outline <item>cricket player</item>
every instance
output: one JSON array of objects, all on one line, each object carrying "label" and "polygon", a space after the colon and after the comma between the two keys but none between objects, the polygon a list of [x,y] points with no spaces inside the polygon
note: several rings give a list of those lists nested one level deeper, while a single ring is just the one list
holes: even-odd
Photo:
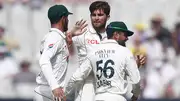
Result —
[{"label": "cricket player", "polygon": [[[35,89],[36,95],[40,98],[36,100],[41,101],[61,101],[62,98],[65,101],[64,89],[65,81],[66,70],[67,72],[68,60],[69,55],[68,46],[66,40],[66,35],[65,33],[68,29],[68,15],[72,14],[72,13],[68,11],[66,7],[63,5],[55,5],[51,7],[50,7],[48,11],[48,17],[50,21],[51,25],[51,28],[48,34],[46,34],[44,38],[41,42],[41,48],[40,52],[41,56],[40,55],[39,63],[41,68],[41,72],[39,74],[36,79],[38,85]],[[76,24],[77,26],[68,34],[72,34],[72,36],[75,36],[83,33],[83,28],[85,27],[85,23],[82,23],[85,21],[81,21]]]},{"label": "cricket player", "polygon": [[[73,37],[73,42],[76,47],[77,47],[79,60],[79,61],[80,66],[86,57],[88,52],[92,52],[90,51],[93,50],[93,46],[100,43],[100,41],[105,40],[107,39],[107,35],[105,29],[106,31],[106,23],[110,17],[110,7],[108,3],[109,2],[101,1],[96,1],[92,3],[89,8],[91,14],[90,15],[91,21],[91,25],[88,26],[88,30],[83,34],[79,36]],[[93,82],[94,82],[93,78],[93,74],[91,73],[89,77],[81,83],[78,83],[81,85],[76,87],[77,92],[76,93],[75,101],[92,101],[94,98],[94,86]],[[136,86],[134,91],[133,94],[137,96],[140,94],[140,89],[137,89],[138,86]],[[136,62],[141,62],[139,61],[144,59],[145,58],[141,58]],[[80,91],[78,90],[79,88],[80,90]]]},{"label": "cricket player", "polygon": [[[110,16],[110,8],[109,4],[105,1],[96,1],[92,3],[89,8],[90,12],[91,25],[89,25],[87,31],[81,35],[79,36],[73,37],[73,45],[77,48],[78,52],[79,64],[80,66],[86,57],[88,52],[91,52],[91,50],[94,50],[93,46],[100,43],[100,41],[107,39],[106,28],[106,23]],[[94,90],[94,86],[93,81],[94,83],[93,76],[95,76],[91,72],[87,79],[83,81],[80,85],[76,87],[77,92],[76,93],[75,101],[91,101],[93,100],[95,95]]]},{"label": "cricket player", "polygon": [[70,80],[66,89],[66,93],[70,93],[73,87],[81,81],[87,78],[93,70],[95,82],[95,99],[91,100],[93,101],[126,101],[126,100],[123,96],[127,91],[127,85],[128,83],[133,84],[137,84],[140,80],[140,76],[137,64],[135,59],[131,51],[127,48],[121,45],[118,45],[122,43],[122,38],[126,38],[127,41],[129,35],[130,36],[133,35],[133,32],[128,30],[126,26],[123,22],[119,22],[118,21],[114,22],[111,22],[107,27],[107,36],[108,40],[101,41],[101,43],[95,46],[94,45],[93,51],[89,52],[85,60],[84,61],[73,75]]}]

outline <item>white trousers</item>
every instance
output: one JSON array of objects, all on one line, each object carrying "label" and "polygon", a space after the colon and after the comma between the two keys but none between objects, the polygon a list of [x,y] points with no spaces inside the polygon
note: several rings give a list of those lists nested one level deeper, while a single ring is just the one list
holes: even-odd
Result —
[{"label": "white trousers", "polygon": [[103,93],[101,94],[97,94],[95,97],[95,101],[128,101],[123,97],[125,96],[115,94],[107,93]]},{"label": "white trousers", "polygon": [[41,85],[40,85],[36,87],[34,91],[35,91],[35,96],[34,101],[53,101],[53,95],[51,90],[49,86]]}]

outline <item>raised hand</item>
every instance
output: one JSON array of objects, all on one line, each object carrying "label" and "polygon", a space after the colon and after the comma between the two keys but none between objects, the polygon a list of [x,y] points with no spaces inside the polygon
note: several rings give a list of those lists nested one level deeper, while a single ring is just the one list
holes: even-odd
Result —
[{"label": "raised hand", "polygon": [[146,56],[142,55],[138,55],[136,56],[136,60],[138,67],[138,68],[146,63]]},{"label": "raised hand", "polygon": [[87,25],[86,20],[81,19],[81,20],[76,22],[75,26],[73,28],[70,32],[72,35],[73,36],[77,36],[83,34],[87,29],[86,28],[88,24]]}]

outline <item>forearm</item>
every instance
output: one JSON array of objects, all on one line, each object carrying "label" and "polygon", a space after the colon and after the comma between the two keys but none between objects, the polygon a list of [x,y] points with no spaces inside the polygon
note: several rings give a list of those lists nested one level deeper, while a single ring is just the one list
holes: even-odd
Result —
[{"label": "forearm", "polygon": [[74,53],[74,47],[73,43],[72,34],[71,33],[67,33],[66,36],[66,40],[68,48],[70,54],[73,55]]}]

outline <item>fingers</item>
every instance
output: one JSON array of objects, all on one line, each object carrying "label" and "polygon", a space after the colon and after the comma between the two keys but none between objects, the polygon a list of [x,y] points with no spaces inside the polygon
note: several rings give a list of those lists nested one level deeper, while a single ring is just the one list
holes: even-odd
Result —
[{"label": "fingers", "polygon": [[86,20],[81,20],[83,21],[79,24],[84,25],[86,22]]},{"label": "fingers", "polygon": [[64,96],[60,97],[54,97],[54,101],[66,101],[66,97]]},{"label": "fingers", "polygon": [[142,55],[137,55],[137,59],[140,64],[140,65],[144,65],[146,62],[146,57]]},{"label": "fingers", "polygon": [[87,22],[85,21],[85,23],[80,26],[81,29],[85,29],[83,28],[87,27],[88,24],[84,24]]},{"label": "fingers", "polygon": [[54,97],[54,101],[59,101],[59,97]]},{"label": "fingers", "polygon": [[64,97],[64,93],[63,90],[60,90],[60,97],[63,98]]},{"label": "fingers", "polygon": [[58,88],[54,90],[53,93],[54,97],[54,101],[61,101],[63,98],[63,101],[64,101],[64,96],[65,98],[64,91],[60,88]]},{"label": "fingers", "polygon": [[60,96],[62,97],[54,97],[54,101],[66,101],[66,97],[64,96]]},{"label": "fingers", "polygon": [[61,97],[59,97],[58,101],[61,101]]},{"label": "fingers", "polygon": [[83,19],[81,19],[81,20],[76,22],[76,25],[80,25],[83,21]]},{"label": "fingers", "polygon": [[85,28],[89,25],[85,22],[87,21],[82,19],[81,20],[76,22],[75,27],[74,25],[72,32],[71,30],[72,35],[73,36],[71,37],[76,36],[83,34],[87,29]]},{"label": "fingers", "polygon": [[77,21],[75,25],[78,25],[80,21]]},{"label": "fingers", "polygon": [[81,19],[81,20],[76,22],[76,26],[81,28],[82,29],[86,27],[87,26],[86,21],[86,20]]},{"label": "fingers", "polygon": [[146,57],[144,56],[142,57],[141,57],[139,61],[140,61],[140,65],[144,65],[146,62]]}]

